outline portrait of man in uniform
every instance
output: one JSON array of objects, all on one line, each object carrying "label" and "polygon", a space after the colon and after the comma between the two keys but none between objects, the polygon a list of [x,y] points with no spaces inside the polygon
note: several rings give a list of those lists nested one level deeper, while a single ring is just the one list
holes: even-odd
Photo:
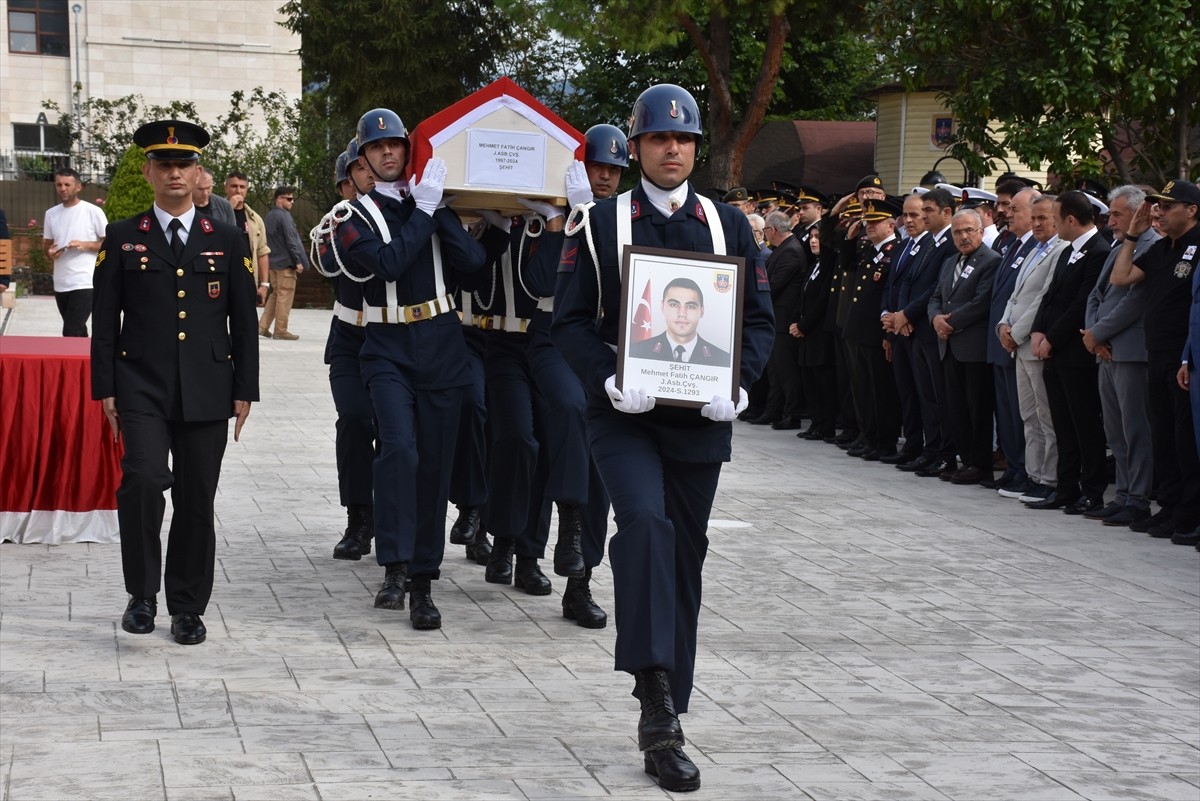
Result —
[{"label": "portrait of man in uniform", "polygon": [[725,367],[730,367],[731,353],[703,339],[698,332],[699,325],[704,316],[704,296],[698,284],[690,278],[678,277],[671,280],[663,291],[661,311],[665,321],[665,328],[659,335],[631,343],[628,356],[636,358]]}]

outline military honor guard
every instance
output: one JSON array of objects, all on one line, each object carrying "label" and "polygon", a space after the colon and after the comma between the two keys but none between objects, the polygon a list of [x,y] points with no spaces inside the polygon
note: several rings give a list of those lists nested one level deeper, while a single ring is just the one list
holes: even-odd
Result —
[{"label": "military honor guard", "polygon": [[688,710],[693,680],[707,525],[723,461],[731,458],[731,421],[747,406],[747,389],[763,369],[775,334],[767,275],[744,269],[739,397],[715,397],[700,409],[660,406],[646,392],[616,387],[618,331],[620,327],[621,257],[627,244],[736,256],[753,266],[756,246],[748,223],[742,213],[698,195],[688,183],[702,134],[699,110],[693,97],[681,87],[662,83],[643,91],[634,106],[628,145],[640,164],[643,178],[633,190],[594,205],[569,233],[562,250],[551,335],[557,347],[584,385],[587,398],[587,426],[592,453],[612,501],[618,529],[609,546],[616,601],[616,669],[634,674],[634,694],[642,703],[637,735],[646,770],[667,791],[688,791],[700,788],[700,773],[682,749],[685,742],[678,716]]},{"label": "military honor guard", "polygon": [[179,644],[198,644],[206,639],[204,616],[212,592],[215,550],[214,504],[231,417],[236,417],[235,441],[259,394],[255,272],[241,234],[233,227],[197,214],[191,196],[201,174],[198,158],[211,137],[202,127],[184,121],[164,120],[144,124],[134,134],[134,141],[148,156],[141,170],[154,192],[154,206],[137,216],[109,224],[96,261],[92,315],[94,328],[91,350],[92,396],[101,402],[114,434],[125,439],[121,482],[117,492],[123,574],[130,598],[121,628],[136,635],[154,631],[162,562],[160,533],[165,507],[164,491],[171,490],[173,508],[163,581],[173,637]]}]

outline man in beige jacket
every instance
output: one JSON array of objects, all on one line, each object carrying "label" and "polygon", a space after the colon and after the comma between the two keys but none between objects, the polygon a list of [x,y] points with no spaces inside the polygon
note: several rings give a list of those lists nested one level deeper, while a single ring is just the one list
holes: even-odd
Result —
[{"label": "man in beige jacket", "polygon": [[257,302],[260,307],[265,304],[269,288],[269,257],[270,249],[267,243],[266,230],[263,220],[245,201],[249,185],[248,178],[244,173],[230,172],[225,182],[225,196],[234,209],[237,228],[241,231],[247,243],[248,251],[256,263],[257,293]]}]

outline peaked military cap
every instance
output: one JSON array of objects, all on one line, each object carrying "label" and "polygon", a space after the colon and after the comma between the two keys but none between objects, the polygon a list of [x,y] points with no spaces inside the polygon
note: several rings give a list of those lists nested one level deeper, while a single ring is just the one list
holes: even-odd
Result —
[{"label": "peaked military cap", "polygon": [[737,187],[727,192],[722,199],[724,203],[733,203],[746,201],[750,199],[748,191],[743,187]]},{"label": "peaked military cap", "polygon": [[869,174],[860,180],[856,187],[856,191],[865,188],[874,188],[883,189],[883,185],[880,177],[876,174]]},{"label": "peaked military cap", "polygon": [[867,221],[879,221],[896,218],[902,213],[902,203],[898,202],[896,198],[889,197],[883,200],[869,199],[864,202],[862,220]]},{"label": "peaked military cap", "polygon": [[133,139],[134,143],[141,147],[149,158],[169,160],[198,160],[203,149],[210,142],[210,135],[201,127],[192,123],[178,120],[162,120],[145,123],[134,132]]},{"label": "peaked military cap", "polygon": [[1159,193],[1149,194],[1149,198],[1158,202],[1179,202],[1191,205],[1200,205],[1200,187],[1190,181],[1182,180],[1175,180],[1167,183],[1163,190]]}]

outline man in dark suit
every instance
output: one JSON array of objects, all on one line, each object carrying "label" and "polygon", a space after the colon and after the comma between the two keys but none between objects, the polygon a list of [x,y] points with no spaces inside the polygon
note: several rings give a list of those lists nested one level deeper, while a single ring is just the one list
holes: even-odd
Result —
[{"label": "man in dark suit", "polygon": [[949,412],[955,443],[964,467],[946,477],[955,484],[975,484],[992,479],[992,423],[993,401],[992,378],[987,360],[987,340],[991,333],[988,323],[994,273],[1000,261],[1000,255],[984,244],[984,219],[974,209],[964,209],[953,215],[951,228],[958,254],[946,260],[928,306],[930,322],[939,340],[939,348],[943,361]]},{"label": "man in dark suit", "polygon": [[1026,505],[1033,509],[1063,509],[1068,514],[1081,514],[1101,509],[1107,482],[1106,453],[1095,358],[1085,349],[1080,332],[1084,329],[1087,299],[1098,278],[1111,247],[1097,232],[1092,204],[1083,193],[1075,190],[1061,194],[1055,202],[1059,237],[1070,244],[1060,256],[1032,327],[1033,354],[1046,361],[1043,374],[1058,447],[1057,492],[1044,500]]},{"label": "man in dark suit", "polygon": [[767,216],[765,230],[772,252],[766,263],[766,270],[770,286],[776,326],[775,340],[769,362],[770,388],[765,416],[775,418],[771,428],[778,430],[799,429],[802,424],[801,381],[798,360],[799,340],[789,332],[789,326],[795,317],[804,285],[809,275],[809,254],[801,240],[792,234],[792,222],[786,213],[777,210]]},{"label": "man in dark suit", "polygon": [[662,311],[666,321],[666,330],[657,336],[631,344],[628,355],[638,358],[714,366],[728,367],[731,363],[730,353],[715,346],[698,335],[697,330],[704,313],[703,293],[697,283],[689,278],[678,277],[670,281],[664,290],[662,298]]},{"label": "man in dark suit", "polygon": [[125,436],[122,480],[117,492],[123,573],[130,600],[121,622],[124,630],[138,635],[153,632],[161,561],[160,532],[165,505],[162,491],[171,488],[174,511],[169,534],[164,584],[174,639],[181,644],[199,644],[207,635],[202,619],[212,591],[215,547],[214,502],[231,416],[236,416],[235,442],[258,394],[258,349],[254,268],[238,229],[197,214],[191,194],[200,176],[199,156],[210,137],[200,126],[169,119],[140,126],[133,141],[147,152],[143,174],[154,190],[154,206],[142,214],[109,225],[95,265],[93,309],[94,331],[91,350],[92,395],[101,401],[115,436]]}]

